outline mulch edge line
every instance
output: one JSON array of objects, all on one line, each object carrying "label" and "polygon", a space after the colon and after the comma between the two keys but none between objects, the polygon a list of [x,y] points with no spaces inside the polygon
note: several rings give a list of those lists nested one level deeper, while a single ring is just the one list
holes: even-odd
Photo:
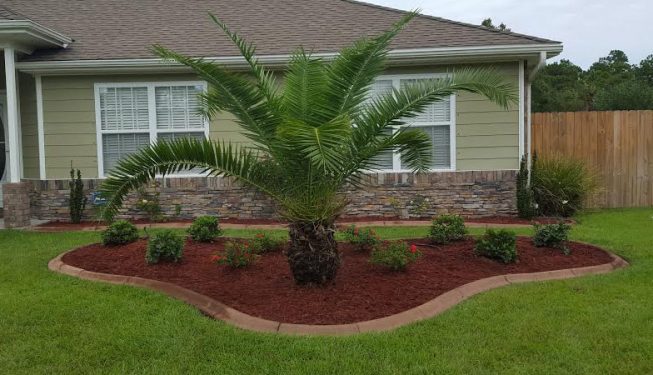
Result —
[{"label": "mulch edge line", "polygon": [[317,325],[282,323],[251,316],[230,307],[214,299],[172,283],[137,277],[94,272],[68,265],[62,261],[62,257],[73,249],[59,255],[48,263],[48,268],[52,271],[86,280],[96,281],[119,285],[128,285],[148,289],[168,295],[195,307],[208,316],[239,328],[262,333],[277,333],[293,335],[323,335],[327,336],[350,335],[360,333],[389,331],[416,322],[434,317],[477,294],[508,285],[528,282],[569,279],[588,275],[605,274],[617,269],[629,266],[628,262],[614,253],[601,249],[612,257],[612,262],[600,265],[541,272],[499,275],[477,280],[455,288],[421,305],[394,315],[367,321],[338,325]]}]

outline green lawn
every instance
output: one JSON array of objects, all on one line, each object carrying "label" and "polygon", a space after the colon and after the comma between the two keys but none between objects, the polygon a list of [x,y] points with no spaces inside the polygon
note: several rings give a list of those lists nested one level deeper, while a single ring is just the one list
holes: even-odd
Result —
[{"label": "green lawn", "polygon": [[[205,317],[189,306],[163,295],[127,286],[114,286],[81,280],[47,271],[47,262],[63,251],[98,240],[98,234],[85,232],[48,234],[0,231],[0,372],[4,374],[65,373],[125,373],[306,374],[410,373],[511,374],[604,374],[611,373],[638,374],[653,373],[653,209],[607,211],[581,216],[573,234],[575,239],[594,243],[613,250],[630,261],[632,267],[609,274],[577,279],[510,286],[479,295],[435,318],[388,333],[363,335],[341,338],[307,338],[257,334],[236,329]],[[380,234],[387,238],[412,237],[425,234],[425,228],[379,228]],[[226,235],[252,235],[252,231],[230,231]]]}]

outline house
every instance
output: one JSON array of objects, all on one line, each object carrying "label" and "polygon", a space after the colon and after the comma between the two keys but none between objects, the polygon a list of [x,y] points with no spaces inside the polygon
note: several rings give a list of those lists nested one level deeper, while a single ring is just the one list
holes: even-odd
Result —
[{"label": "house", "polygon": [[[237,70],[245,64],[229,41],[210,20],[206,13],[215,13],[233,29],[257,45],[258,56],[267,66],[282,72],[291,52],[300,46],[327,60],[359,37],[377,35],[401,17],[401,11],[351,0],[254,0],[245,2],[226,0],[109,0],[3,0],[0,6],[0,82],[1,146],[0,173],[6,226],[27,226],[29,217],[52,220],[67,220],[68,177],[71,166],[81,170],[89,197],[120,158],[156,140],[186,136],[244,142],[231,115],[224,113],[209,121],[197,115],[196,94],[207,87],[182,66],[160,61],[149,50],[155,42],[185,54],[205,57]],[[453,212],[469,215],[497,215],[515,212],[515,177],[520,158],[529,147],[530,84],[537,69],[563,49],[560,42],[422,15],[413,21],[393,43],[387,70],[372,87],[371,95],[412,80],[452,74],[463,65],[496,67],[519,91],[519,103],[506,110],[478,96],[462,93],[430,107],[410,124],[426,131],[433,140],[433,171],[415,176],[402,168],[400,155],[382,155],[383,169],[369,172],[369,189],[349,192],[352,196],[348,214],[362,216],[431,215],[442,212]],[[186,173],[161,180],[160,198],[164,211],[186,216],[205,213],[250,218],[270,216],[273,211],[265,197],[238,186],[229,180]],[[89,203],[89,216],[95,204]]]}]

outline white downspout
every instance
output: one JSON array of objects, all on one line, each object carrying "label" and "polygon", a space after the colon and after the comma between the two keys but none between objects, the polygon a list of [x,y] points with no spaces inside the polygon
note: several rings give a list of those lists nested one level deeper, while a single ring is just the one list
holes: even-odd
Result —
[{"label": "white downspout", "polygon": [[546,65],[547,55],[546,51],[541,51],[539,55],[539,59],[538,63],[531,71],[528,76],[527,95],[528,99],[526,105],[527,103],[527,127],[526,131],[527,133],[527,167],[530,171],[532,163],[532,115],[531,111],[532,103],[532,83],[538,71]]}]

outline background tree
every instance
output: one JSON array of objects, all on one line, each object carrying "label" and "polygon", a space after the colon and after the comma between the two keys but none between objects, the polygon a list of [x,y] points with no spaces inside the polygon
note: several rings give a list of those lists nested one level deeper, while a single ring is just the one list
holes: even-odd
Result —
[{"label": "background tree", "polygon": [[502,23],[498,26],[494,25],[491,18],[486,18],[481,22],[481,26],[483,26],[490,29],[501,31],[509,32],[512,30],[511,29],[507,27],[504,23]]},{"label": "background tree", "polygon": [[630,110],[653,109],[653,103],[651,99],[651,92],[653,88],[653,54],[636,65],[631,65],[624,51],[612,50],[607,56],[602,57],[585,71],[568,60],[562,60],[548,65],[539,72],[533,84],[533,112],[552,112],[594,110]]},{"label": "background tree", "polygon": [[588,110],[591,106],[591,102],[586,84],[584,80],[582,68],[572,63],[568,60],[563,59],[559,62],[553,63],[546,66],[539,72],[532,86],[532,94],[533,96],[532,107],[533,112],[551,112],[574,111]]},{"label": "background tree", "polygon": [[602,88],[596,95],[594,99],[594,109],[607,111],[610,110],[642,110],[653,109],[653,87],[649,85],[643,80],[638,80],[632,79],[613,85]]},{"label": "background tree", "polygon": [[628,58],[624,52],[620,50],[613,50],[606,56],[601,58],[596,62],[590,66],[584,76],[590,97],[593,101],[594,97],[602,90],[608,89],[612,86],[634,79],[634,72],[633,67],[629,62]]},{"label": "background tree", "polygon": [[[105,213],[109,217],[116,213],[126,194],[158,176],[199,167],[214,176],[229,176],[266,194],[274,200],[281,216],[289,222],[290,244],[286,255],[296,283],[327,283],[335,277],[340,262],[335,235],[335,221],[349,202],[341,192],[346,184],[359,188],[363,182],[364,171],[375,168],[375,156],[392,150],[402,153],[402,161],[414,172],[426,171],[430,165],[431,142],[423,131],[405,126],[405,120],[420,114],[429,104],[443,99],[458,91],[466,91],[480,94],[504,107],[515,101],[515,88],[496,72],[485,70],[458,70],[449,78],[421,81],[395,89],[370,102],[366,100],[371,84],[384,71],[390,42],[417,13],[409,13],[388,31],[373,39],[362,39],[345,49],[330,63],[313,57],[301,49],[293,54],[281,87],[276,83],[274,74],[259,63],[255,56],[255,47],[231,31],[218,18],[212,18],[239,49],[249,67],[248,74],[230,71],[215,63],[182,55],[158,46],[154,50],[160,56],[188,66],[201,78],[209,83],[209,91],[201,96],[205,114],[210,117],[223,110],[233,114],[250,143],[246,147],[208,140],[181,139],[169,143],[160,142],[121,160],[102,185],[103,196],[108,197]],[[396,126],[400,128],[394,132],[387,131]]]},{"label": "background tree", "polygon": [[646,82],[648,85],[653,86],[653,53],[646,58],[640,62],[639,66],[635,68],[635,75],[636,79]]}]

